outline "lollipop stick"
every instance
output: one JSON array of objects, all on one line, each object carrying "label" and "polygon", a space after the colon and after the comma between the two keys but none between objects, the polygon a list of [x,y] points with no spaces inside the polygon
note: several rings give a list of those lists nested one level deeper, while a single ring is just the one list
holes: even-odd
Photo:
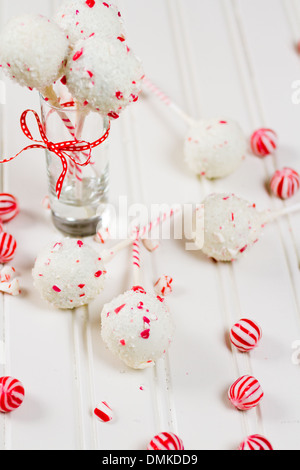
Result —
[{"label": "lollipop stick", "polygon": [[141,285],[141,278],[140,257],[140,241],[138,237],[132,244],[132,256],[133,276],[133,286],[137,286]]},{"label": "lollipop stick", "polygon": [[295,204],[295,205],[288,207],[279,211],[275,211],[275,212],[269,214],[269,221],[271,221],[275,220],[280,217],[300,211],[300,204]]},{"label": "lollipop stick", "polygon": [[196,125],[196,121],[194,120],[189,116],[178,106],[164,93],[146,77],[145,77],[143,81],[144,83],[151,92],[155,95],[167,106],[174,112],[183,120],[190,126],[194,126]]}]

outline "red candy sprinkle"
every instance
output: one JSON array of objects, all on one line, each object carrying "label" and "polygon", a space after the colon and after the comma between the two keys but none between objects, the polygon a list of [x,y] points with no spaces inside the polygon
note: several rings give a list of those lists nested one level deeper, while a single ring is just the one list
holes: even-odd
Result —
[{"label": "red candy sprinkle", "polygon": [[94,276],[97,278],[101,276],[102,275],[102,271],[97,271],[99,272],[96,272]]},{"label": "red candy sprinkle", "polygon": [[117,113],[113,112],[109,112],[108,115],[108,117],[111,117],[113,119],[118,119],[119,117],[119,115]]},{"label": "red candy sprinkle", "polygon": [[115,313],[117,314],[127,305],[125,304],[124,304],[120,306],[115,309]]},{"label": "red candy sprinkle", "polygon": [[145,329],[147,330],[142,331],[140,335],[143,339],[148,339],[150,335],[150,329]]},{"label": "red candy sprinkle", "polygon": [[64,85],[66,85],[67,81],[67,80],[66,76],[63,76],[60,81],[62,81],[60,82]]},{"label": "red candy sprinkle", "polygon": [[93,8],[95,4],[95,0],[86,0],[86,3],[88,7]]},{"label": "red candy sprinkle", "polygon": [[73,57],[73,61],[75,61],[79,59],[83,53],[83,48],[81,48],[81,50],[76,52]]},{"label": "red candy sprinkle", "polygon": [[83,246],[83,242],[80,240],[78,240],[77,243],[78,246],[81,247]]},{"label": "red candy sprinkle", "polygon": [[117,99],[120,100],[123,98],[123,95],[121,91],[117,91],[116,94]]},{"label": "red candy sprinkle", "polygon": [[58,286],[54,285],[52,288],[54,291],[58,293],[62,291],[61,290]]}]

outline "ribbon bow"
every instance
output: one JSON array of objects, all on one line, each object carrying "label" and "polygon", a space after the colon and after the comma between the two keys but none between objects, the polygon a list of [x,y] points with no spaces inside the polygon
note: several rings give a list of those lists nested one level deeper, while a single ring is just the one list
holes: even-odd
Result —
[{"label": "ribbon bow", "polygon": [[[30,149],[37,148],[42,148],[54,153],[61,159],[63,169],[57,181],[56,188],[57,197],[60,198],[60,196],[64,180],[68,169],[67,158],[73,161],[78,166],[87,166],[90,162],[92,149],[98,146],[108,138],[110,130],[110,122],[107,130],[102,137],[92,143],[84,141],[79,141],[77,140],[54,143],[48,140],[38,114],[33,110],[27,110],[22,113],[20,120],[21,129],[26,137],[36,143],[24,148],[14,156],[7,159],[0,160],[0,163],[10,162],[23,152]],[[32,112],[37,122],[37,123],[42,140],[35,140],[30,132],[26,122],[27,114]],[[89,155],[85,162],[80,163],[71,156],[68,152],[82,152],[84,151],[88,151]]]}]

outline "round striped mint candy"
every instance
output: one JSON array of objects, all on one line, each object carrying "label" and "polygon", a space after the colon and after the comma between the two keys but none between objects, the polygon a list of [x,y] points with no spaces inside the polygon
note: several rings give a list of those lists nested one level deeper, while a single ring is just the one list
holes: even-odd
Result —
[{"label": "round striped mint candy", "polygon": [[183,442],[178,436],[173,433],[167,432],[162,432],[155,436],[150,442],[147,448],[147,450],[184,450],[184,447]]},{"label": "round striped mint candy", "polygon": [[0,193],[0,220],[3,222],[8,222],[14,218],[19,212],[19,205],[17,199],[12,195],[8,193]]},{"label": "round striped mint candy", "polygon": [[273,193],[278,197],[282,199],[286,199],[291,197],[299,190],[300,186],[300,177],[298,173],[294,170],[290,168],[285,168],[276,171],[271,179],[270,183],[270,187]]},{"label": "round striped mint candy", "polygon": [[260,340],[262,335],[262,331],[260,327],[257,323],[252,320],[248,319],[241,319],[231,328],[230,333],[230,339],[232,344],[236,347],[242,352],[246,352],[251,350],[255,348]]},{"label": "round striped mint candy", "polygon": [[236,380],[231,386],[228,391],[228,397],[231,402],[234,406],[240,410],[247,410],[257,406],[263,397],[264,393],[258,380],[251,376],[245,375]]},{"label": "round striped mint candy", "polygon": [[4,413],[9,412],[13,410],[18,408],[22,403],[24,399],[25,393],[24,387],[20,381],[12,377],[7,376],[0,378],[0,412]]},{"label": "round striped mint candy", "polygon": [[1,232],[0,235],[0,263],[4,264],[12,260],[15,254],[17,243],[13,236],[5,232]]},{"label": "round striped mint candy", "polygon": [[271,444],[265,437],[258,434],[253,434],[255,435],[248,436],[240,445],[238,450],[254,450],[271,451],[274,449],[273,448]]},{"label": "round striped mint candy", "polygon": [[257,130],[252,134],[251,139],[251,147],[254,154],[260,157],[264,157],[272,153],[276,150],[277,146],[278,138],[276,133],[270,129],[262,128]]}]

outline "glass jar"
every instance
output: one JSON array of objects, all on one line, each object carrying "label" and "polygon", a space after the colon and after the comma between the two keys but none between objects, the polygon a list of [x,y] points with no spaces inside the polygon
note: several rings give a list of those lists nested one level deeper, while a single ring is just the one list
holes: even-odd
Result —
[{"label": "glass jar", "polygon": [[[57,229],[69,236],[80,237],[94,235],[99,227],[108,202],[109,173],[108,142],[106,138],[104,142],[92,149],[90,163],[85,166],[76,165],[71,159],[67,158],[68,168],[59,199],[56,192],[56,185],[62,170],[62,164],[60,158],[54,153],[46,149],[46,159],[50,205],[53,223]],[[91,143],[101,138],[107,130],[109,125],[108,119],[95,112],[87,112],[82,108],[77,110],[72,101],[62,103],[61,108],[56,107],[41,96],[41,110],[42,122],[47,139],[54,143],[77,140]],[[89,150],[80,152],[68,152],[76,162],[84,163],[89,158]]]}]

